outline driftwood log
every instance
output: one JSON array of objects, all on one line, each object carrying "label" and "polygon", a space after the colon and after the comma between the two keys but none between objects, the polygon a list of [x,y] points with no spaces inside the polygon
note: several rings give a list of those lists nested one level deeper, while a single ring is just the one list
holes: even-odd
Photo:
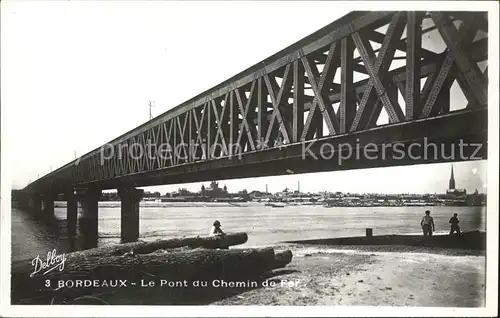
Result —
[{"label": "driftwood log", "polygon": [[[121,256],[125,254],[148,254],[160,250],[167,250],[181,248],[187,248],[191,249],[196,248],[225,248],[236,245],[243,244],[249,239],[245,232],[239,232],[237,233],[230,233],[223,236],[203,237],[189,237],[166,239],[149,242],[142,241],[106,246],[68,253],[66,255],[68,262],[79,263],[88,258],[102,256],[100,257]],[[25,273],[34,270],[30,260],[13,262],[11,273]],[[43,259],[45,255],[40,255]]]},{"label": "driftwood log", "polygon": [[275,259],[273,267],[273,269],[276,269],[283,268],[291,262],[293,256],[291,251],[289,250],[285,250],[287,251],[277,252],[275,254]]},{"label": "driftwood log", "polygon": [[171,249],[183,247],[196,248],[200,247],[205,248],[223,248],[246,243],[248,239],[246,232],[239,232],[237,233],[229,233],[223,236],[201,237],[188,237],[159,240],[148,242],[141,241],[107,246],[80,251],[69,254],[68,257],[76,258],[77,257],[87,257],[105,255],[122,255],[126,253],[139,254],[148,254],[160,249]]},{"label": "driftwood log", "polygon": [[[170,281],[175,282],[201,280],[226,279],[240,279],[256,277],[267,271],[284,266],[291,261],[291,251],[286,251],[275,255],[273,248],[253,249],[227,249],[216,250],[200,248],[186,251],[161,251],[145,254],[134,254],[130,253],[120,256],[112,255],[123,250],[114,248],[110,255],[82,253],[72,257],[68,257],[63,270],[54,270],[44,275],[40,273],[30,278],[30,272],[12,270],[12,280],[11,295],[13,303],[23,303],[36,299],[35,303],[49,303],[53,297],[69,300],[79,296],[110,292],[117,289],[129,289],[140,288],[144,281],[156,280],[156,284],[160,284],[160,280],[166,282]],[[138,243],[132,250],[144,252],[152,249],[156,250],[161,245],[155,245],[153,249],[150,245],[143,249],[145,245]],[[81,282],[81,286],[77,287],[77,282]],[[172,247],[177,245],[172,243]]]},{"label": "driftwood log", "polygon": [[293,241],[289,241],[286,243],[320,245],[400,245],[413,246],[469,249],[482,250],[486,250],[486,232],[478,231],[468,231],[460,234],[448,235],[435,235],[431,236],[415,235],[382,235],[367,237],[350,237],[340,238],[320,239]]}]

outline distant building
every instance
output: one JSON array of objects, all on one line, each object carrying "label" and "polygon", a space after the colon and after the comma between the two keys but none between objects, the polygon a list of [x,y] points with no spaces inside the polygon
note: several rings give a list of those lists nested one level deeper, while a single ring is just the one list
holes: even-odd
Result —
[{"label": "distant building", "polygon": [[480,194],[477,189],[476,189],[474,193],[470,195],[467,195],[467,205],[472,206],[485,206],[487,201],[486,196],[485,194]]},{"label": "distant building", "polygon": [[211,198],[224,198],[228,197],[228,193],[226,185],[222,188],[219,187],[219,183],[215,181],[212,181],[209,188],[208,189],[203,186],[202,187],[202,195]]},{"label": "distant building", "polygon": [[451,170],[451,174],[449,182],[449,188],[446,192],[446,196],[449,198],[465,198],[466,196],[466,189],[456,189],[455,187],[455,183],[453,166],[452,164]]},{"label": "distant building", "polygon": [[448,189],[450,190],[454,190],[455,188],[455,182],[454,175],[453,166],[452,164],[451,170],[451,174],[449,182],[449,187]]},{"label": "distant building", "polygon": [[255,199],[256,198],[260,198],[265,196],[266,194],[265,192],[257,191],[259,190],[254,190],[249,193],[250,197]]}]

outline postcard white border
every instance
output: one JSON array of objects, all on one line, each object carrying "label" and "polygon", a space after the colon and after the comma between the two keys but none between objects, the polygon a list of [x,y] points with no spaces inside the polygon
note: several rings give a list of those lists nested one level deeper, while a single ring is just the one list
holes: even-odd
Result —
[{"label": "postcard white border", "polygon": [[[1,279],[0,298],[0,315],[13,317],[32,316],[43,316],[48,317],[63,316],[72,317],[93,316],[114,317],[118,316],[127,317],[149,316],[153,317],[170,316],[281,316],[439,316],[497,316],[498,310],[498,171],[499,164],[498,149],[499,116],[498,111],[499,100],[498,91],[499,84],[498,63],[499,54],[498,47],[499,35],[498,31],[499,3],[494,1],[351,1],[338,1],[339,7],[347,7],[351,10],[399,10],[403,11],[414,10],[426,10],[433,11],[446,10],[469,11],[489,11],[489,47],[488,56],[489,86],[488,133],[487,212],[486,307],[482,308],[382,307],[356,306],[61,306],[32,306],[10,305],[10,264],[11,252],[10,237],[11,233],[10,222],[10,213],[4,213],[11,210],[10,196],[11,174],[10,169],[12,162],[9,156],[10,142],[19,137],[10,135],[7,129],[6,106],[2,101],[1,110],[1,208],[0,219],[1,223],[0,268]],[[2,38],[9,32],[2,21]],[[2,77],[2,91],[4,88],[4,82]],[[9,2],[2,2],[2,7],[7,4]]]}]

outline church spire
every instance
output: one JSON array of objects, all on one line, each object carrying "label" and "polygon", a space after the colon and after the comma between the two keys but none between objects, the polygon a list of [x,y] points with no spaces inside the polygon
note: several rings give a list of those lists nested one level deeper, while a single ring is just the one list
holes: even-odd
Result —
[{"label": "church spire", "polygon": [[455,182],[454,175],[453,166],[452,164],[451,170],[451,174],[449,182],[449,188],[450,190],[454,190],[455,188]]}]

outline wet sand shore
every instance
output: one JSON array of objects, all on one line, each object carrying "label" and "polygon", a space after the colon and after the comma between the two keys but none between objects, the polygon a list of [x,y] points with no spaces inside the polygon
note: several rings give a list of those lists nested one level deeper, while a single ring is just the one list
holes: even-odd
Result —
[{"label": "wet sand shore", "polygon": [[116,304],[127,305],[131,304],[156,305],[276,305],[391,306],[462,307],[480,307],[485,305],[485,250],[395,245],[334,245],[280,244],[272,246],[277,251],[289,249],[293,254],[292,262],[282,269],[273,271],[267,276],[265,288],[260,282],[258,288],[203,288],[194,290],[181,288],[139,288],[98,295],[100,301],[85,299],[67,304]]},{"label": "wet sand shore", "polygon": [[[276,272],[277,276],[269,279],[277,283],[276,287],[262,288],[246,291],[234,296],[212,303],[212,305],[320,305],[411,306],[479,307],[485,305],[485,251],[420,247],[396,246],[364,246],[342,246],[309,248],[301,246],[289,247],[295,253],[292,262],[284,269]],[[296,284],[282,283],[282,280],[292,281]]]}]

